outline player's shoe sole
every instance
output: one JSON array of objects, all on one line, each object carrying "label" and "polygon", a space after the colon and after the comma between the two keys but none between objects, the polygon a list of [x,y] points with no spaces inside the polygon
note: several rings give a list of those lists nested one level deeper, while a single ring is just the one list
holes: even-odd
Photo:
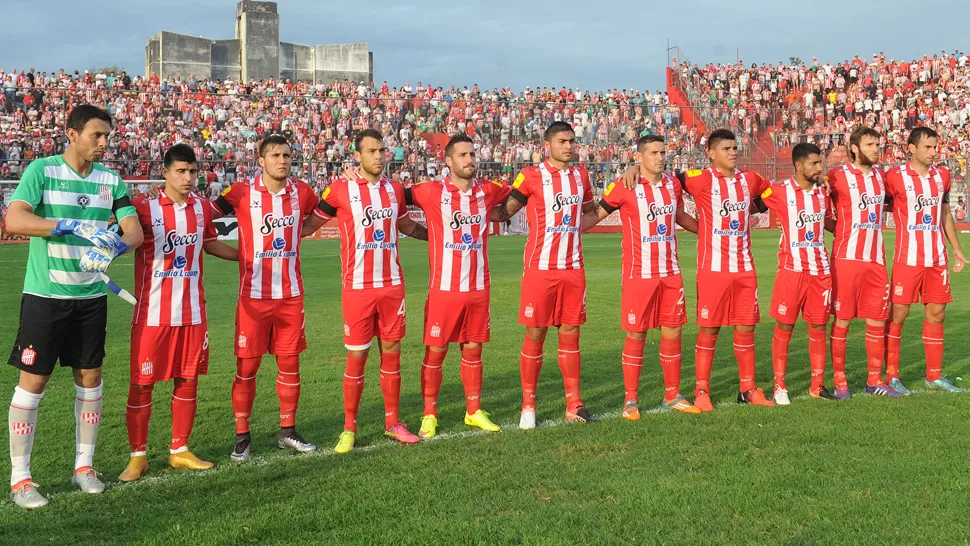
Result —
[{"label": "player's shoe sole", "polygon": [[475,427],[488,432],[496,432],[500,431],[500,426],[491,421],[489,414],[483,410],[479,409],[473,414],[466,413],[464,419],[465,425]]},{"label": "player's shoe sole", "polygon": [[519,424],[519,429],[528,430],[536,428],[536,409],[532,406],[527,408],[523,408],[521,414]]},{"label": "player's shoe sole", "polygon": [[104,492],[105,487],[98,477],[96,471],[90,467],[82,467],[74,472],[72,479],[72,483],[77,486],[82,492],[90,494],[99,494]]},{"label": "player's shoe sole", "polygon": [[202,460],[187,450],[177,453],[170,454],[169,459],[169,463],[172,468],[202,471],[212,469],[215,465],[211,462]]},{"label": "player's shoe sole", "polygon": [[123,472],[119,475],[119,481],[126,482],[130,482],[137,481],[149,468],[147,457],[143,455],[140,455],[131,457],[127,466]]},{"label": "player's shoe sole", "polygon": [[419,436],[424,439],[428,439],[433,438],[436,434],[437,424],[438,426],[437,416],[429,414],[422,417],[421,426],[418,432]]},{"label": "player's shoe sole", "polygon": [[637,400],[627,400],[625,403],[624,408],[622,413],[622,417],[627,420],[634,421],[640,420],[641,416]]},{"label": "player's shoe sole", "polygon": [[338,454],[345,454],[350,452],[355,447],[355,438],[356,434],[354,431],[346,430],[339,435],[337,444],[333,451]]},{"label": "player's shoe sole", "polygon": [[715,410],[711,400],[709,392],[705,389],[700,389],[695,394],[694,406],[699,408],[703,412],[710,412]]},{"label": "player's shoe sole", "polygon": [[772,407],[776,405],[773,401],[767,399],[761,389],[756,387],[739,393],[737,398],[737,402],[742,404],[759,405],[759,406]]},{"label": "player's shoe sole", "polygon": [[26,509],[33,509],[42,507],[48,504],[48,500],[36,489],[36,485],[29,479],[18,483],[11,488],[11,500],[18,507]]},{"label": "player's shoe sole", "polygon": [[687,401],[682,395],[678,394],[675,398],[669,401],[665,400],[662,404],[662,409],[669,411],[673,411],[688,414],[698,414],[703,413],[701,409]]}]

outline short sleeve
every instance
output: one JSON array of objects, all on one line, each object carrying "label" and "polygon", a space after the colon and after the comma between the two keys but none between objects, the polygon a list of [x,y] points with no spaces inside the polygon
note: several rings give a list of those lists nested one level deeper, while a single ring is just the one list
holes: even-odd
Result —
[{"label": "short sleeve", "polygon": [[211,207],[203,207],[204,229],[204,243],[218,239],[218,233],[214,224],[213,213]]},{"label": "short sleeve", "polygon": [[117,180],[114,188],[112,192],[113,198],[113,202],[112,209],[116,219],[118,221],[131,216],[135,216],[137,212],[132,204],[126,185],[120,176],[116,174]]},{"label": "short sleeve", "polygon": [[698,170],[688,170],[685,176],[685,185],[687,192],[696,197],[703,194],[708,185],[708,177],[704,175],[704,171]]},{"label": "short sleeve", "polygon": [[589,174],[587,170],[583,169],[580,172],[584,187],[583,203],[584,205],[593,201],[593,191],[591,182]]},{"label": "short sleeve", "polygon": [[894,181],[895,177],[894,175],[896,171],[895,169],[886,173],[884,176],[886,194],[891,198],[894,198],[896,193],[896,189]]},{"label": "short sleeve", "polygon": [[20,180],[11,197],[11,201],[22,201],[28,203],[34,210],[41,203],[43,196],[45,180],[43,161],[33,161],[28,166],[23,173]]},{"label": "short sleeve", "polygon": [[242,192],[238,187],[245,185],[241,183],[236,183],[226,187],[216,199],[217,200],[211,202],[213,211],[222,214],[229,214],[233,212],[240,202]]},{"label": "short sleeve", "polygon": [[511,192],[511,187],[505,185],[498,181],[492,181],[486,186],[488,189],[488,195],[489,201],[488,208],[492,208],[502,203],[507,199]]},{"label": "short sleeve", "polygon": [[832,169],[826,174],[825,178],[828,188],[828,194],[832,203],[836,202],[838,193],[838,180],[837,169]]},{"label": "short sleeve", "polygon": [[770,189],[772,185],[771,183],[759,174],[754,172],[750,172],[754,178],[755,182],[755,194],[761,194]]},{"label": "short sleeve", "polygon": [[511,196],[523,203],[527,202],[531,192],[531,186],[529,183],[529,177],[527,176],[525,171],[520,171],[513,181],[511,188]]},{"label": "short sleeve", "polygon": [[941,177],[943,182],[943,188],[944,194],[948,194],[951,189],[951,179],[950,170],[943,168],[945,169],[940,169],[941,173]]},{"label": "short sleeve", "polygon": [[325,189],[322,194],[317,208],[314,213],[318,216],[324,218],[332,218],[336,217],[339,206],[339,202],[336,189],[339,182],[334,182]]},{"label": "short sleeve", "polygon": [[834,210],[833,212],[834,204],[834,200],[829,196],[825,196],[825,208],[824,219],[829,220],[834,219]]},{"label": "short sleeve", "polygon": [[304,183],[300,183],[299,188],[301,195],[301,210],[304,211],[304,217],[309,216],[318,207],[320,200],[310,186]]},{"label": "short sleeve", "polygon": [[774,186],[771,186],[761,192],[759,196],[764,204],[770,209],[777,209],[782,192]]},{"label": "short sleeve", "polygon": [[423,182],[411,186],[406,192],[410,194],[411,202],[412,205],[423,209],[426,203],[426,194],[428,186],[428,182]]},{"label": "short sleeve", "polygon": [[406,205],[405,194],[403,186],[394,180],[391,185],[397,201],[399,205],[398,210],[398,220],[408,215],[409,211]]},{"label": "short sleeve", "polygon": [[624,188],[622,179],[617,179],[617,180],[609,184],[603,194],[600,204],[606,210],[611,213],[622,207]]}]

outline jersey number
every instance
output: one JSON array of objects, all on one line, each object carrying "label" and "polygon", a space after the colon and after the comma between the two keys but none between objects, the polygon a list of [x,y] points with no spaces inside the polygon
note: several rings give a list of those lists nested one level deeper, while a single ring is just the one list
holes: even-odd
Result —
[{"label": "jersey number", "polygon": [[943,285],[946,286],[948,285],[949,275],[948,269],[944,269],[940,274],[943,279]]},{"label": "jersey number", "polygon": [[406,300],[402,300],[401,304],[397,312],[397,315],[401,316],[405,316],[406,314]]},{"label": "jersey number", "polygon": [[824,306],[828,307],[831,303],[831,292],[830,290],[826,290],[822,292],[824,302]]}]

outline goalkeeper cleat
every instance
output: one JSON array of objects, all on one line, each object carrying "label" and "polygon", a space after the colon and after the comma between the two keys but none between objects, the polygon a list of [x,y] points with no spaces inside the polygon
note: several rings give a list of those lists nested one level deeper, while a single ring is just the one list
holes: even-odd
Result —
[{"label": "goalkeeper cleat", "polygon": [[641,417],[637,400],[631,400],[625,401],[624,408],[622,414],[623,418],[628,420],[635,421],[640,419]]},{"label": "goalkeeper cleat", "polygon": [[525,430],[534,429],[536,426],[536,411],[535,407],[526,407],[522,409],[519,425],[519,428]]},{"label": "goalkeeper cleat", "polygon": [[586,424],[596,422],[596,418],[592,416],[584,406],[579,406],[575,412],[565,411],[565,418],[567,422],[580,423]]},{"label": "goalkeeper cleat", "polygon": [[500,427],[491,421],[488,413],[480,409],[473,414],[465,413],[464,422],[466,425],[478,428],[488,432],[496,432],[500,431]]},{"label": "goalkeeper cleat", "polygon": [[883,383],[877,383],[879,384],[867,386],[865,392],[868,394],[876,396],[897,397],[903,397],[904,395]]},{"label": "goalkeeper cleat", "polygon": [[437,416],[429,414],[422,417],[421,426],[417,434],[422,438],[429,439],[436,435],[437,424]]},{"label": "goalkeeper cleat", "polygon": [[698,407],[703,412],[709,412],[715,410],[711,400],[709,392],[705,389],[698,389],[695,396],[694,406]]},{"label": "goalkeeper cleat", "polygon": [[738,403],[764,406],[768,407],[772,407],[776,405],[775,402],[768,400],[760,388],[755,387],[747,391],[739,392],[737,399]]},{"label": "goalkeeper cleat", "polygon": [[702,410],[686,400],[682,395],[678,394],[675,398],[669,401],[665,400],[662,404],[663,409],[670,411],[674,411],[689,414],[698,414],[702,413]]},{"label": "goalkeeper cleat", "polygon": [[354,448],[356,431],[345,430],[338,436],[338,442],[334,450],[336,454],[345,454],[350,452]]},{"label": "goalkeeper cleat", "polygon": [[420,442],[419,437],[410,432],[403,423],[396,423],[390,427],[385,431],[385,435],[390,438],[401,443],[408,444],[415,444]]},{"label": "goalkeeper cleat", "polygon": [[26,509],[33,509],[42,507],[48,504],[47,500],[36,488],[36,484],[28,479],[18,483],[11,488],[11,499],[18,507]]},{"label": "goalkeeper cleat", "polygon": [[316,446],[305,439],[291,427],[280,431],[278,438],[278,445],[280,449],[286,449],[295,451],[301,453],[311,452],[316,450]]},{"label": "goalkeeper cleat", "polygon": [[169,459],[169,463],[171,467],[179,469],[198,470],[208,470],[216,466],[211,462],[201,460],[190,451],[186,450],[185,451],[170,454]]},{"label": "goalkeeper cleat", "polygon": [[905,397],[911,394],[911,391],[907,388],[904,385],[898,377],[894,377],[888,384],[889,387]]},{"label": "goalkeeper cleat", "polygon": [[955,386],[945,376],[933,381],[925,380],[925,384],[927,388],[935,390],[940,390],[953,393],[962,393],[964,390]]},{"label": "goalkeeper cleat", "polygon": [[237,434],[234,449],[230,456],[232,461],[245,461],[250,458],[251,450],[251,435],[247,433],[245,434]]},{"label": "goalkeeper cleat", "polygon": [[834,398],[838,400],[843,400],[851,398],[851,393],[848,388],[847,384],[836,384],[835,387]]},{"label": "goalkeeper cleat", "polygon": [[838,399],[824,386],[822,386],[816,389],[814,388],[810,388],[809,393],[810,397],[815,398],[829,400],[834,400]]},{"label": "goalkeeper cleat", "polygon": [[790,405],[790,400],[787,389],[782,388],[776,385],[774,390],[773,397],[774,402],[778,405]]},{"label": "goalkeeper cleat", "polygon": [[104,492],[105,486],[99,479],[95,470],[92,467],[88,466],[75,470],[72,480],[72,483],[78,486],[81,491],[90,494],[99,494]]},{"label": "goalkeeper cleat", "polygon": [[147,471],[149,465],[145,455],[137,455],[131,457],[126,468],[119,477],[119,481],[126,482],[131,482],[136,481],[141,478],[142,474]]}]

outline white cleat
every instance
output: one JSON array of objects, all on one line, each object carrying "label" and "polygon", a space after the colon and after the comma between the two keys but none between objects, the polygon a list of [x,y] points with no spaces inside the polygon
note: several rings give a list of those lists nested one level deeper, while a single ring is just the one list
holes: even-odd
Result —
[{"label": "white cleat", "polygon": [[524,408],[522,411],[519,424],[519,428],[524,430],[533,429],[536,427],[536,412],[535,408]]},{"label": "white cleat", "polygon": [[37,491],[35,484],[29,480],[25,480],[13,488],[11,492],[11,500],[18,506],[25,509],[33,509],[42,507],[48,504],[47,499]]},{"label": "white cleat", "polygon": [[87,467],[76,471],[73,476],[72,483],[78,486],[81,491],[91,494],[99,494],[104,492],[105,486],[99,479],[96,472],[93,468]]},{"label": "white cleat", "polygon": [[790,401],[787,390],[779,388],[776,386],[773,397],[774,402],[778,405],[790,405]]}]

